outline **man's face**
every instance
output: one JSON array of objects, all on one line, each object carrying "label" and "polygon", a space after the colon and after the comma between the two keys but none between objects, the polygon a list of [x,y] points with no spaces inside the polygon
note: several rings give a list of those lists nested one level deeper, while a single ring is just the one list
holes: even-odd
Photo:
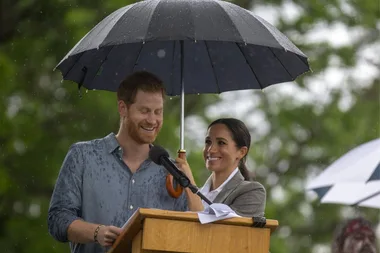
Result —
[{"label": "man's face", "polygon": [[362,229],[358,231],[354,231],[352,234],[348,235],[344,242],[343,249],[343,253],[377,253],[376,248],[375,235],[373,231],[369,229]]},{"label": "man's face", "polygon": [[136,94],[135,102],[126,109],[124,123],[127,128],[128,135],[135,141],[139,144],[149,144],[153,142],[156,138],[162,126],[163,120],[163,98],[161,92],[152,93],[139,90]]}]

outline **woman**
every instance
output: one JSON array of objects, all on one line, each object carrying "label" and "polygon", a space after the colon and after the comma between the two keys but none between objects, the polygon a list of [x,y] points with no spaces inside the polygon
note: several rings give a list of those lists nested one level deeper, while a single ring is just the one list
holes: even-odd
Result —
[{"label": "woman", "polygon": [[[266,200],[266,192],[263,186],[259,183],[254,181],[250,181],[249,173],[245,165],[246,156],[250,147],[251,137],[247,128],[243,122],[237,119],[231,118],[221,118],[213,122],[209,125],[204,145],[203,154],[206,166],[212,173],[200,191],[213,203],[223,203],[229,206],[239,215],[245,217],[264,216],[264,212]],[[186,189],[189,208],[192,211],[202,211],[208,204],[203,202],[198,195],[194,194],[187,188]],[[189,177],[191,183],[195,185],[194,179],[190,168],[186,160],[178,158],[176,160],[178,167]]]}]

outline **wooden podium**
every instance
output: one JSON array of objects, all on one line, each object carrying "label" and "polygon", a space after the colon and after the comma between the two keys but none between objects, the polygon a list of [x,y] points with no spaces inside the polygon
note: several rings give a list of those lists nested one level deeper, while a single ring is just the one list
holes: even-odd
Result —
[{"label": "wooden podium", "polygon": [[278,220],[266,220],[266,225],[262,228],[252,227],[254,221],[250,218],[232,218],[211,223],[205,224],[201,224],[196,213],[192,212],[182,212],[152,209],[139,208],[132,216],[127,223],[125,228],[108,253],[174,253],[174,252],[187,253],[268,253],[269,251],[271,233],[278,227]]}]

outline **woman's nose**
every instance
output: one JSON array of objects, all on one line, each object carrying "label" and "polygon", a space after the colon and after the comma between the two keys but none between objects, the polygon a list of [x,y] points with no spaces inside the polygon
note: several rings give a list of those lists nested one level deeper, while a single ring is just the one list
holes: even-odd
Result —
[{"label": "woman's nose", "polygon": [[211,144],[212,145],[209,145],[208,149],[207,149],[209,153],[215,152],[215,145]]}]

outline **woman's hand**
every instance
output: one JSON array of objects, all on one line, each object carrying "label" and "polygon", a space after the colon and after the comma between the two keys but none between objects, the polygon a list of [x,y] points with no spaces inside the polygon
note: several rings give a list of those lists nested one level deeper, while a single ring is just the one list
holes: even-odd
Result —
[{"label": "woman's hand", "polygon": [[190,181],[193,177],[192,172],[190,167],[186,160],[181,158],[177,157],[175,160],[176,163],[178,168],[183,172],[184,172],[187,177],[189,177]]},{"label": "woman's hand", "polygon": [[[200,197],[192,192],[189,188],[186,188],[186,193],[188,204],[189,210],[195,212],[204,210],[204,206],[203,205]],[[179,158],[177,157],[175,161],[176,161],[177,166],[181,171],[185,173],[185,174],[193,185],[196,186],[196,185],[191,169],[189,165],[185,159]]]}]

